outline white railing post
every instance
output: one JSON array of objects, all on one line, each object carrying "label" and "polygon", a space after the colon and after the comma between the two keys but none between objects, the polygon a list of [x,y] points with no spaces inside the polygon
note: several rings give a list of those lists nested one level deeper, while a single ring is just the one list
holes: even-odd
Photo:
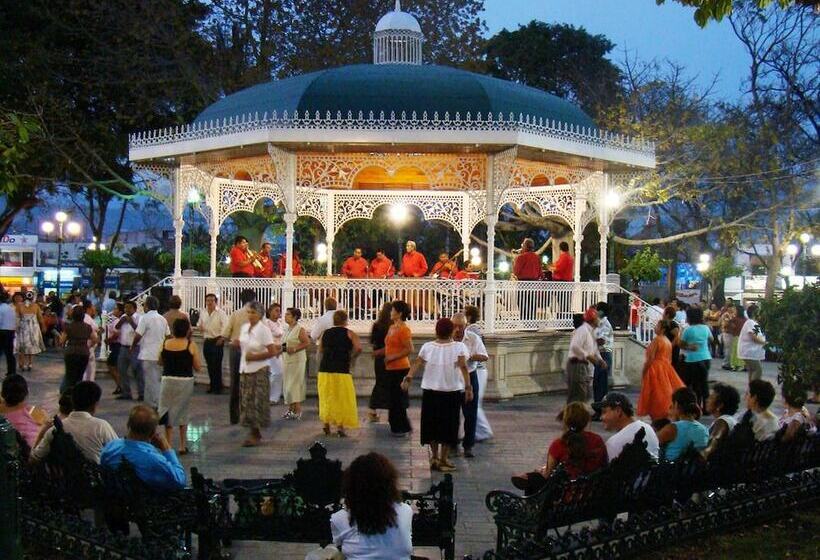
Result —
[{"label": "white railing post", "polygon": [[286,226],[286,261],[284,285],[283,286],[282,305],[284,309],[294,306],[294,294],[293,271],[293,248],[294,226],[296,219],[296,214],[291,212],[287,212],[283,215]]}]

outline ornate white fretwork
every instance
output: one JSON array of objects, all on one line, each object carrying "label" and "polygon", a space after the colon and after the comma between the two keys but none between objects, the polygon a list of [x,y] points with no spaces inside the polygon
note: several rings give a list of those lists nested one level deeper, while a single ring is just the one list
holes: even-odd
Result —
[{"label": "ornate white fretwork", "polygon": [[534,187],[522,188],[518,187],[507,189],[500,201],[500,206],[511,204],[519,208],[528,203],[535,205],[542,216],[556,217],[565,221],[570,228],[574,228],[576,191],[574,185],[563,185],[559,186]]},{"label": "ornate white fretwork", "polygon": [[178,166],[173,162],[164,163],[160,162],[152,163],[136,163],[132,165],[133,176],[132,181],[142,194],[149,196],[165,205],[170,213],[174,216],[174,194],[177,189],[178,179]]},{"label": "ornate white fretwork", "polygon": [[328,214],[330,194],[326,191],[307,188],[297,188],[296,194],[297,198],[297,215],[302,216],[310,216],[319,221],[326,231],[330,230],[328,223]]},{"label": "ornate white fretwork", "polygon": [[297,186],[304,187],[335,189],[353,189],[357,175],[363,170],[369,168],[379,168],[385,170],[391,176],[403,168],[414,168],[423,173],[430,188],[443,190],[482,189],[484,182],[485,156],[481,155],[390,153],[303,154],[298,155]]},{"label": "ornate white fretwork", "polygon": [[511,186],[518,187],[528,187],[533,185],[537,178],[542,177],[547,181],[549,185],[578,183],[588,177],[593,172],[582,168],[573,168],[566,166],[542,162],[517,159],[512,170],[512,176],[510,180]]},{"label": "ornate white fretwork", "polygon": [[281,190],[274,184],[257,184],[247,181],[215,179],[219,194],[219,202],[218,213],[220,217],[219,226],[232,213],[240,211],[253,212],[260,200],[267,199],[271,200],[274,205],[280,205],[283,201]]},{"label": "ornate white fretwork", "polygon": [[332,193],[334,201],[334,218],[335,232],[348,221],[359,218],[364,219],[372,219],[374,213],[378,207],[388,204],[395,204],[412,205],[420,209],[425,220],[440,220],[452,225],[455,230],[460,233],[467,217],[465,205],[468,199],[464,193],[427,191],[423,192],[363,191],[343,191]]}]

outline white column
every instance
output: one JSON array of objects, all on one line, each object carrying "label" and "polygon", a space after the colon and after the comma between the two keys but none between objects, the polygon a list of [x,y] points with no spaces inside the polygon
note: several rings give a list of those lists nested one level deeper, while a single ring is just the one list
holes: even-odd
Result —
[{"label": "white column", "polygon": [[210,268],[209,275],[211,278],[215,278],[217,273],[217,256],[218,228],[216,225],[216,218],[212,217],[214,221],[210,229]]},{"label": "white column", "polygon": [[581,196],[576,189],[575,194],[576,198],[575,203],[574,238],[574,256],[573,260],[574,268],[574,272],[573,276],[574,284],[572,303],[573,312],[583,312],[580,281],[581,257],[581,247],[583,239],[583,229],[582,218],[585,211],[587,202],[585,196]]},{"label": "white column", "polygon": [[287,212],[283,215],[286,226],[286,259],[285,276],[283,286],[283,308],[293,307],[294,301],[293,266],[292,262],[293,256],[293,248],[294,226],[297,217],[295,213]]},{"label": "white column", "polygon": [[608,258],[607,249],[609,229],[609,211],[606,205],[606,201],[605,196],[608,191],[609,185],[609,179],[608,174],[604,173],[602,184],[597,193],[599,210],[598,215],[598,229],[600,237],[600,256],[599,271],[600,293],[599,297],[601,301],[606,301],[608,290],[606,283],[607,279],[607,268]]},{"label": "white column", "polygon": [[325,223],[326,233],[327,257],[327,276],[332,276],[333,272],[333,245],[336,231],[335,218],[335,200],[334,193],[330,192],[328,195],[327,204],[327,211]]},{"label": "white column", "polygon": [[326,237],[327,253],[327,276],[333,276],[333,247],[335,236],[330,235]]},{"label": "white column", "polygon": [[182,277],[182,249],[183,235],[184,221],[182,218],[180,212],[180,216],[174,220],[175,235],[174,242],[175,240],[174,253],[174,278],[176,279]]},{"label": "white column", "polygon": [[496,200],[493,167],[494,156],[490,155],[487,159],[487,169],[486,174],[487,178],[485,194],[485,206],[486,210],[485,221],[487,229],[487,255],[486,264],[487,268],[485,285],[484,320],[484,329],[486,334],[493,334],[495,330],[496,306],[496,287],[494,273],[495,229],[498,217],[498,211]]}]

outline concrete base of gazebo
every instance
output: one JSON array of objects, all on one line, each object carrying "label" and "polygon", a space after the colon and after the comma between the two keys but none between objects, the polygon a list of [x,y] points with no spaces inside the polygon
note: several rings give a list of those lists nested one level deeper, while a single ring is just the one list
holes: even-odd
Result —
[{"label": "concrete base of gazebo", "polygon": [[[563,375],[563,367],[571,333],[567,331],[505,334],[487,336],[485,341],[490,358],[488,365],[488,383],[484,398],[489,401],[509,399],[518,396],[565,390],[566,386]],[[610,377],[610,386],[640,385],[644,348],[626,333],[617,333],[615,337],[613,361],[613,370]],[[367,401],[375,381],[371,348],[366,337],[362,337],[364,351],[355,362],[353,375],[360,408],[367,407]],[[307,396],[317,396],[315,349],[309,362]],[[428,335],[414,338],[413,343],[416,350],[432,338]],[[227,387],[230,380],[227,353],[224,362],[223,377]],[[197,383],[208,384],[207,371],[197,375]],[[411,391],[413,397],[421,394],[417,381]]]}]

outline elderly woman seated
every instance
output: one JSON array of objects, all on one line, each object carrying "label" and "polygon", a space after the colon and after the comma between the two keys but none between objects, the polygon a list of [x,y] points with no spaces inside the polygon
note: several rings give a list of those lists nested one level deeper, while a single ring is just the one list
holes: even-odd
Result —
[{"label": "elderly woman seated", "polygon": [[546,480],[560,463],[569,477],[573,479],[592,473],[604,467],[607,463],[607,453],[605,443],[600,436],[586,429],[591,419],[590,411],[583,402],[568,403],[563,412],[564,434],[552,442],[548,448],[546,464],[536,471],[515,475],[511,479],[513,485],[528,495],[534,494],[544,486]]}]

